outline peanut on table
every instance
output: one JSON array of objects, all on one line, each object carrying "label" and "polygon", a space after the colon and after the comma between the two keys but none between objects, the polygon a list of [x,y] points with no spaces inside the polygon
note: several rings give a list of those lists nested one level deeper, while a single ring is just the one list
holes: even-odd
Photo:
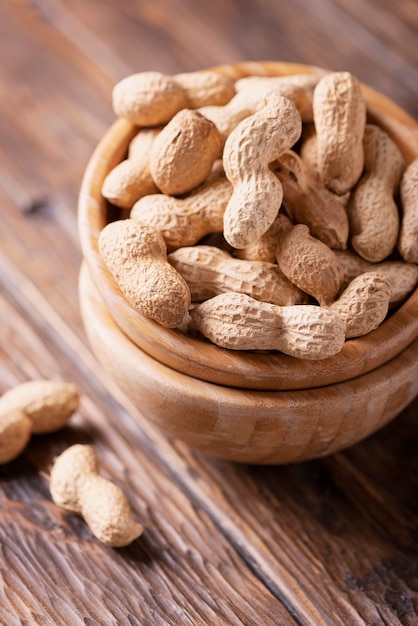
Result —
[{"label": "peanut on table", "polygon": [[64,427],[73,413],[77,410],[79,403],[79,394],[77,388],[72,384],[46,380],[35,380],[22,383],[6,391],[0,398],[0,464],[8,463],[17,457],[27,445],[32,434],[40,434],[52,432]]},{"label": "peanut on table", "polygon": [[[54,503],[72,512],[82,515],[94,535],[102,542],[112,547],[121,547],[129,544],[142,534],[143,530],[142,526],[133,520],[127,498],[119,487],[99,475],[97,457],[93,446],[76,444],[68,448],[54,461],[50,476],[50,492]],[[32,434],[42,434],[54,432],[66,426],[70,418],[79,407],[80,393],[74,384],[48,380],[31,380],[15,386],[4,393],[0,398],[0,464],[6,464],[12,461],[23,452]]]},{"label": "peanut on table", "polygon": [[143,531],[143,527],[133,519],[128,501],[122,490],[116,485],[99,474],[99,465],[97,455],[93,447],[89,445],[76,444],[66,449],[55,461],[51,470],[50,483],[51,496],[55,504],[71,512],[79,514],[83,517],[93,534],[102,542],[112,547],[122,547],[128,545],[141,535]]},{"label": "peanut on table", "polygon": [[[108,174],[101,193],[112,203],[130,211],[130,218],[106,226],[99,239],[99,249],[118,286],[132,307],[169,328],[182,328],[192,302],[193,329],[223,348],[243,350],[278,350],[301,359],[324,359],[340,351],[347,339],[365,335],[384,321],[389,309],[402,303],[418,284],[418,159],[407,167],[399,149],[383,128],[366,123],[367,108],[360,83],[350,72],[319,72],[311,74],[275,77],[250,76],[234,81],[212,72],[196,72],[169,77],[152,71],[125,78],[113,90],[114,111],[140,127],[126,158]],[[150,249],[143,248],[144,232]]]}]

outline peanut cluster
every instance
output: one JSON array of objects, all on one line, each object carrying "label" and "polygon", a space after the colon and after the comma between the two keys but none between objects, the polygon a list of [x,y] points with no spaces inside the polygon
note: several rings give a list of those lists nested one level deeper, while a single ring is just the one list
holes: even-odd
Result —
[{"label": "peanut cluster", "polygon": [[276,350],[301,359],[323,359],[339,352],[347,339],[365,335],[381,325],[391,307],[399,305],[418,284],[418,158],[407,165],[396,143],[381,127],[368,123],[366,102],[359,82],[349,71],[269,77],[250,76],[234,81],[218,73],[206,71],[168,77],[153,71],[134,75],[116,85],[113,95],[114,112],[139,126],[127,158],[109,173],[101,189],[105,198],[123,210],[122,219],[107,225],[99,236],[99,250],[122,292],[136,310],[167,327],[191,327],[221,347],[239,350]]},{"label": "peanut cluster", "polygon": [[[101,541],[110,546],[119,547],[127,545],[136,539],[143,531],[142,526],[133,520],[128,501],[122,490],[114,484],[99,475],[96,452],[92,446],[77,444],[70,447],[54,460],[50,478],[50,489],[52,498],[55,504],[75,513],[82,515],[95,536]],[[71,417],[79,407],[80,393],[74,384],[40,379],[21,383],[5,392],[0,398],[0,465],[11,462],[21,454],[27,445],[31,436],[54,432],[66,426]]]}]

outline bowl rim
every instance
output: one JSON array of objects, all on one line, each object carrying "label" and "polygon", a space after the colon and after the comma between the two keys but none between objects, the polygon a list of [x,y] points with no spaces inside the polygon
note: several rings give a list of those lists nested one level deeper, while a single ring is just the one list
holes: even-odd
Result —
[{"label": "bowl rim", "polygon": [[[248,389],[285,390],[314,388],[348,380],[368,372],[392,359],[418,337],[418,287],[401,307],[392,314],[375,330],[360,338],[347,340],[339,354],[319,361],[301,360],[279,353],[233,351],[218,347],[203,338],[187,336],[178,329],[167,329],[133,309],[122,294],[98,251],[98,239],[101,229],[105,226],[108,204],[101,194],[101,187],[106,174],[125,157],[129,142],[139,129],[125,119],[117,119],[101,139],[88,162],[81,185],[78,206],[78,226],[82,252],[95,284],[119,327],[140,349],[162,363],[178,371],[202,380],[224,385]],[[396,139],[407,163],[418,156],[418,123],[394,102],[368,86],[362,85],[367,104],[370,121],[378,124]],[[307,65],[267,61],[239,63],[208,68],[236,79],[247,75],[289,75],[297,73],[323,73],[324,69]]]}]

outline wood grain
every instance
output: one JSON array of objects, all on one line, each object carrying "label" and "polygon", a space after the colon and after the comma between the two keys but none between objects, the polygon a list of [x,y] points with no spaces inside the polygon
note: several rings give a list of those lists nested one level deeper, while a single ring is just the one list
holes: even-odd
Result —
[{"label": "wood grain", "polygon": [[[67,429],[54,435],[34,437],[23,458],[2,467],[1,509],[3,522],[0,529],[4,580],[11,597],[0,608],[2,623],[13,623],[13,618],[38,619],[33,611],[48,623],[71,624],[85,616],[101,623],[127,623],[131,614],[138,625],[152,619],[161,624],[168,615],[183,615],[184,606],[188,606],[188,615],[184,623],[207,623],[219,619],[237,625],[240,610],[255,620],[261,611],[267,623],[274,623],[271,615],[281,615],[292,622],[290,617],[260,584],[245,566],[238,577],[237,555],[228,556],[229,542],[193,508],[193,503],[174,483],[158,460],[152,458],[152,443],[138,433],[124,429],[123,420],[130,420],[115,404],[97,378],[94,386],[84,381],[97,367],[86,350],[87,364],[75,345],[67,347],[73,352],[71,378],[84,392],[81,410]],[[47,476],[52,459],[70,443],[94,443],[100,456],[104,474],[123,486],[133,504],[134,512],[146,528],[145,536],[128,549],[111,550],[95,541],[82,521],[53,506],[49,493]],[[58,369],[57,349],[42,329],[27,322],[2,301],[2,310],[9,321],[4,329],[6,338],[14,337],[14,363],[24,363],[9,379],[9,387],[26,378],[51,377],[69,378],[69,359],[63,361],[63,367]],[[199,583],[210,588],[205,604],[194,590]],[[34,588],[35,571],[46,572],[41,585]],[[229,589],[228,595],[218,599],[217,586]],[[206,541],[206,536],[218,535],[214,545]],[[8,360],[2,355],[2,362],[7,368]],[[68,594],[75,587],[78,593]]]},{"label": "wood grain", "polygon": [[[416,624],[418,619],[418,508],[416,503],[418,459],[417,399],[388,427],[354,447],[321,460],[270,468],[227,463],[205,455],[167,437],[142,419],[136,408],[116,390],[88,349],[76,297],[81,254],[76,223],[77,197],[84,169],[96,144],[114,119],[109,96],[114,82],[130,72],[151,69],[172,73],[249,59],[292,61],[351,71],[417,118],[418,12],[415,0],[384,1],[300,0],[283,4],[270,0],[215,0],[206,4],[183,0],[104,0],[100,3],[77,0],[15,0],[0,3],[0,146],[0,392],[23,380],[44,376],[77,382],[83,393],[82,408],[64,432],[33,438],[25,454],[0,470],[0,622],[6,625],[107,624],[176,624],[383,625]],[[54,456],[73,442],[89,442],[97,445],[105,474],[124,488],[145,530],[143,538],[125,550],[109,550],[95,541],[82,521],[55,508],[48,494],[48,469]]]}]

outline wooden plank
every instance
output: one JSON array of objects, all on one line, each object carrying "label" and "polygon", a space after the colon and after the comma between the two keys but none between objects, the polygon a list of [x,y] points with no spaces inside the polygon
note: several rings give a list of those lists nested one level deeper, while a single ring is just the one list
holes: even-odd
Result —
[{"label": "wooden plank", "polygon": [[[400,3],[402,10],[389,17],[389,8],[375,2],[360,10],[358,3],[343,4],[338,0],[297,0],[296,6],[256,0],[239,6],[231,0],[226,0],[220,8],[215,2],[201,7],[190,0],[133,3],[129,0],[102,3],[100,13],[93,5],[76,0],[71,5],[71,10],[59,0],[44,0],[35,2],[36,10],[24,0],[14,3],[14,19],[27,28],[30,38],[49,45],[61,56],[64,42],[57,36],[57,32],[65,38],[66,48],[72,51],[72,59],[88,61],[83,73],[92,78],[92,84],[96,85],[104,73],[107,79],[100,85],[109,87],[124,74],[153,68],[168,72],[195,69],[208,65],[246,59],[268,59],[274,50],[276,59],[300,61],[339,69],[343,67],[358,73],[360,78],[369,77],[372,86],[383,89],[392,96],[394,87],[399,93],[399,102],[413,112],[415,107],[417,67],[414,52],[417,42],[416,30],[412,27],[416,20],[416,6],[411,0]],[[303,20],[294,17],[302,11]],[[302,39],[304,47],[298,46]]]},{"label": "wooden plank", "polygon": [[[177,442],[168,441],[141,418],[106,378],[85,346],[76,297],[78,267],[80,260],[75,217],[76,195],[84,165],[94,145],[113,118],[109,93],[114,82],[127,72],[153,68],[172,73],[243,59],[279,58],[349,69],[416,114],[416,6],[411,0],[393,4],[372,2],[361,13],[358,2],[348,6],[338,0],[297,1],[292,4],[257,0],[212,2],[204,5],[187,0],[141,2],[104,0],[99,6],[77,0],[20,0],[0,4],[0,34],[5,61],[0,68],[0,140],[1,225],[0,268],[2,339],[0,346],[0,390],[23,380],[41,375],[75,380],[85,392],[82,409],[70,428],[56,435],[34,438],[22,459],[0,469],[2,521],[0,525],[1,576],[5,597],[0,613],[3,623],[78,623],[128,623],[323,624],[415,624],[418,612],[417,585],[416,427],[417,400],[387,429],[348,451],[323,460],[277,468],[238,466],[205,457]],[[98,446],[105,473],[127,487],[136,513],[147,529],[143,538],[129,550],[110,551],[93,540],[82,521],[55,509],[48,496],[47,473],[52,457],[71,442],[94,441]],[[109,390],[124,404],[124,409],[112,399]]]},{"label": "wooden plank", "polygon": [[[251,568],[256,575],[276,598],[288,607],[300,623],[309,624],[314,617],[320,625],[322,612],[334,615],[334,606],[328,608],[322,607],[320,612],[310,598],[315,592],[308,577],[305,581],[308,591],[297,591],[300,574],[298,566],[296,571],[289,573],[287,561],[272,562],[269,554],[265,550],[251,528],[246,526],[244,532],[234,523],[225,524],[228,514],[219,503],[212,502],[213,493],[209,493],[202,501],[200,489],[194,484],[198,475],[203,481],[207,470],[202,472],[201,461],[187,465],[164,438],[142,419],[138,412],[129,405],[129,410],[143,426],[139,432],[133,421],[129,426],[129,430],[125,435],[125,442],[129,443],[142,441],[158,460],[157,467],[164,467],[174,482],[180,485],[194,504],[208,516]],[[24,318],[30,321],[32,326],[42,328],[44,340],[52,341],[61,359],[65,357],[64,365],[70,368],[66,377],[73,375],[69,380],[74,380],[83,388],[84,381],[88,381],[87,395],[91,396],[95,388],[92,370],[101,371],[89,354],[42,299],[34,287],[30,288],[25,279],[3,259],[0,265],[8,279],[12,285],[21,285],[18,289],[8,288],[9,294],[24,313]],[[120,411],[113,405],[113,414],[108,417],[107,428],[102,432],[103,422],[94,424],[94,440],[98,442],[99,450],[103,440],[103,452],[114,449],[116,437],[109,427],[112,422],[121,434],[126,426],[126,419],[121,419]],[[30,344],[26,337],[23,346],[15,355],[15,359],[18,363],[24,350],[27,351]],[[133,451],[124,449],[114,451],[119,458],[129,458]],[[105,382],[120,399],[125,402],[122,396],[111,385],[102,372]],[[143,468],[136,467],[132,475],[143,474]],[[72,441],[67,432],[63,434],[66,445]],[[45,460],[38,464],[38,469],[46,471]],[[41,359],[42,364],[49,363],[44,353]],[[55,450],[46,457],[49,462],[56,453]],[[345,606],[343,612],[352,612],[349,607]],[[190,480],[190,467],[194,471]],[[91,427],[92,415],[88,415]],[[154,476],[155,469],[148,474]],[[217,480],[224,480],[220,475]],[[29,370],[33,378],[33,370]],[[41,376],[48,376],[45,372]]]},{"label": "wooden plank", "polygon": [[[381,26],[391,21],[375,1],[366,11],[355,3],[348,5],[337,0],[298,0],[294,3],[255,0],[238,4],[232,0],[200,6],[190,0],[133,3],[129,0],[123,0],[116,6],[111,2],[106,2],[98,23],[96,14],[87,3],[75,0],[73,11],[96,35],[112,42],[120,57],[126,59],[133,71],[152,69],[171,72],[197,69],[218,63],[226,63],[241,60],[278,60],[304,62],[334,69],[347,69],[390,97],[396,96],[397,102],[416,115],[417,75],[415,50],[418,42],[417,31],[406,26],[415,10],[411,1],[405,9],[407,20],[396,19],[393,29],[386,28],[383,40]],[[137,27],[139,34],[135,47],[127,44]],[[163,49],[154,43],[164,40]],[[118,24],[111,32],[109,24]],[[405,43],[399,48],[404,35]]]},{"label": "wooden plank", "polygon": [[[175,615],[183,624],[203,624],[221,622],[227,624],[255,623],[258,618],[267,624],[294,623],[291,616],[248,568],[213,523],[173,481],[171,476],[150,454],[147,438],[137,434],[132,445],[132,437],[123,424],[132,420],[119,409],[117,416],[114,402],[99,381],[86,380],[86,366],[76,369],[42,329],[28,322],[27,318],[0,296],[1,323],[7,351],[0,351],[0,374],[7,373],[0,381],[2,390],[29,378],[50,377],[74,381],[84,393],[80,411],[67,428],[57,434],[34,437],[23,456],[0,469],[1,483],[0,507],[3,521],[0,527],[0,539],[2,563],[0,578],[7,591],[0,607],[0,622],[11,623],[19,618],[38,623],[74,624],[86,617],[101,623],[165,623]],[[75,442],[94,444],[101,459],[103,474],[121,485],[127,493],[137,517],[145,527],[144,536],[129,548],[112,550],[96,541],[80,519],[61,510],[51,502],[47,481],[48,471],[54,456]]]},{"label": "wooden plank", "polygon": [[[212,501],[221,506],[217,516],[218,523],[225,524],[225,532],[232,542],[237,541],[237,530],[228,529],[230,519],[239,519],[243,535],[242,552],[248,551],[248,536],[252,547],[256,544],[258,562],[264,575],[281,564],[289,576],[291,572],[297,577],[300,587],[306,589],[307,581],[321,580],[321,585],[309,590],[309,598],[329,617],[333,609],[344,623],[354,623],[361,618],[367,623],[415,623],[418,609],[416,554],[417,549],[416,534],[415,480],[408,481],[398,497],[400,475],[410,475],[411,468],[407,460],[403,466],[397,453],[406,441],[396,428],[397,422],[410,423],[418,408],[417,400],[390,428],[351,450],[323,460],[277,468],[227,467],[222,464],[204,463],[204,475],[211,474],[213,479],[202,484],[210,484]],[[381,463],[387,465],[386,490],[382,490]],[[363,458],[361,468],[349,461],[350,455]],[[179,450],[191,464],[191,452],[180,445]],[[225,477],[219,490],[214,492],[213,485],[219,483],[221,476]],[[245,488],[247,495],[244,505],[240,496]],[[350,615],[344,602],[357,614]],[[373,464],[374,481],[368,471]],[[400,466],[399,473],[391,471]],[[373,454],[380,448],[381,454]]]},{"label": "wooden plank", "polygon": [[[373,0],[366,3],[355,0],[349,3],[339,0],[332,0],[332,4],[348,16],[347,27],[354,23],[358,32],[363,34],[363,40],[367,47],[368,54],[378,60],[384,67],[386,71],[390,70],[393,62],[395,71],[394,77],[397,81],[407,84],[413,93],[417,93],[416,73],[418,69],[418,56],[416,51],[418,42],[418,6],[414,0],[398,0],[395,12],[393,4],[390,0]],[[380,55],[383,48],[385,49],[384,63]]]},{"label": "wooden plank", "polygon": [[[397,554],[382,536],[374,552],[367,549],[371,538],[379,534],[379,528],[369,527],[370,520],[362,516],[352,533],[347,533],[343,520],[351,519],[357,512],[346,498],[338,497],[340,489],[333,484],[331,473],[324,468],[324,463],[334,463],[336,458],[281,468],[257,468],[237,466],[201,456],[180,444],[176,444],[178,455],[166,440],[139,416],[137,411],[129,407],[129,411],[141,424],[141,431],[136,432],[135,425],[131,423],[125,440],[133,442],[145,435],[159,463],[183,489],[199,509],[204,510],[245,561],[276,597],[292,607],[301,623],[321,622],[321,618],[344,624],[348,614],[353,624],[377,618],[379,611],[389,611],[385,599],[388,590],[382,573],[381,585],[383,598],[374,595],[374,590],[364,589],[364,568],[369,567],[385,550],[392,554]],[[83,370],[82,378],[86,378],[85,353],[69,335],[61,340],[62,344],[72,343],[61,349],[76,367]],[[414,595],[401,580],[397,583],[404,586],[402,593],[406,603],[414,603]],[[335,541],[334,533],[340,526],[347,534],[342,533],[341,544]],[[326,499],[316,485],[319,479],[327,486]],[[317,467],[312,471],[314,480],[309,481],[309,467]],[[321,549],[310,541],[309,537],[316,537]],[[126,425],[126,419],[118,425],[122,433]],[[279,525],[276,520],[277,506],[281,512]],[[385,519],[381,511],[376,511],[376,518]],[[315,585],[319,575],[322,582],[320,589]],[[359,562],[357,548],[364,556]],[[118,420],[116,408],[112,420]],[[345,588],[347,580],[351,582],[349,590]],[[391,511],[397,503],[389,502]],[[393,620],[397,613],[391,610]],[[379,492],[378,483],[374,489]],[[363,495],[368,496],[368,489]]]},{"label": "wooden plank", "polygon": [[[0,235],[2,264],[0,268],[0,274],[3,281],[3,293],[25,289],[31,291],[35,285],[57,315],[62,316],[75,332],[80,334],[81,328],[77,290],[79,265],[81,261],[81,254],[79,249],[75,216],[67,202],[58,196],[48,199],[49,204],[37,211],[22,213],[16,210],[11,203],[6,200],[2,203],[1,234]],[[13,276],[13,267],[21,268],[17,278]],[[41,306],[36,298],[31,304],[34,308]],[[11,268],[6,271],[6,265]],[[24,288],[22,282],[26,280]]]},{"label": "wooden plank", "polygon": [[[198,69],[214,64],[218,58],[220,63],[236,59],[235,45],[230,41],[231,37],[225,37],[221,27],[223,21],[216,17],[217,27],[213,28],[213,12],[208,5],[198,5],[187,2],[132,2],[123,0],[117,3],[111,2],[103,2],[99,13],[92,6],[77,0],[71,4],[71,14],[58,0],[47,0],[47,2],[38,1],[39,8],[44,14],[49,16],[55,27],[98,63],[102,62],[102,54],[95,42],[106,43],[113,55],[117,55],[117,60],[109,61],[116,81],[131,72],[153,69],[169,73]],[[233,18],[240,14],[237,7],[233,8],[231,1],[227,0],[220,15],[233,9]],[[84,36],[84,26],[88,29],[90,40]],[[121,58],[126,66],[121,66]],[[67,27],[71,21],[71,30]]]},{"label": "wooden plank", "polygon": [[[313,2],[306,0],[296,0],[304,17],[302,35],[303,40],[310,39],[309,30],[314,33],[315,42],[317,47],[316,54],[330,61],[324,65],[336,70],[346,69],[352,72],[361,80],[394,100],[412,115],[418,116],[417,96],[418,92],[418,70],[415,51],[418,45],[418,33],[416,29],[411,32],[406,23],[402,23],[396,19],[397,12],[392,4],[389,17],[386,9],[379,3],[366,3],[354,2],[349,4],[339,0],[317,0]],[[390,33],[384,37],[381,28],[390,21]],[[400,41],[406,42],[404,48]],[[308,45],[309,55],[312,47]]]},{"label": "wooden plank", "polygon": [[39,34],[39,24],[22,21],[18,26],[8,24],[11,20],[10,15],[5,14],[5,5],[0,3],[0,34],[5,55],[13,59],[15,66],[0,68],[0,109],[3,121],[1,129],[2,151],[2,168],[10,178],[16,177],[20,187],[41,186],[53,193],[71,184],[73,190],[77,189],[88,157],[98,139],[114,118],[110,103],[111,81],[103,87],[93,69],[80,54],[74,55],[71,46],[63,45],[58,49],[48,50],[50,31],[40,28],[40,42],[36,41],[35,34]]}]

